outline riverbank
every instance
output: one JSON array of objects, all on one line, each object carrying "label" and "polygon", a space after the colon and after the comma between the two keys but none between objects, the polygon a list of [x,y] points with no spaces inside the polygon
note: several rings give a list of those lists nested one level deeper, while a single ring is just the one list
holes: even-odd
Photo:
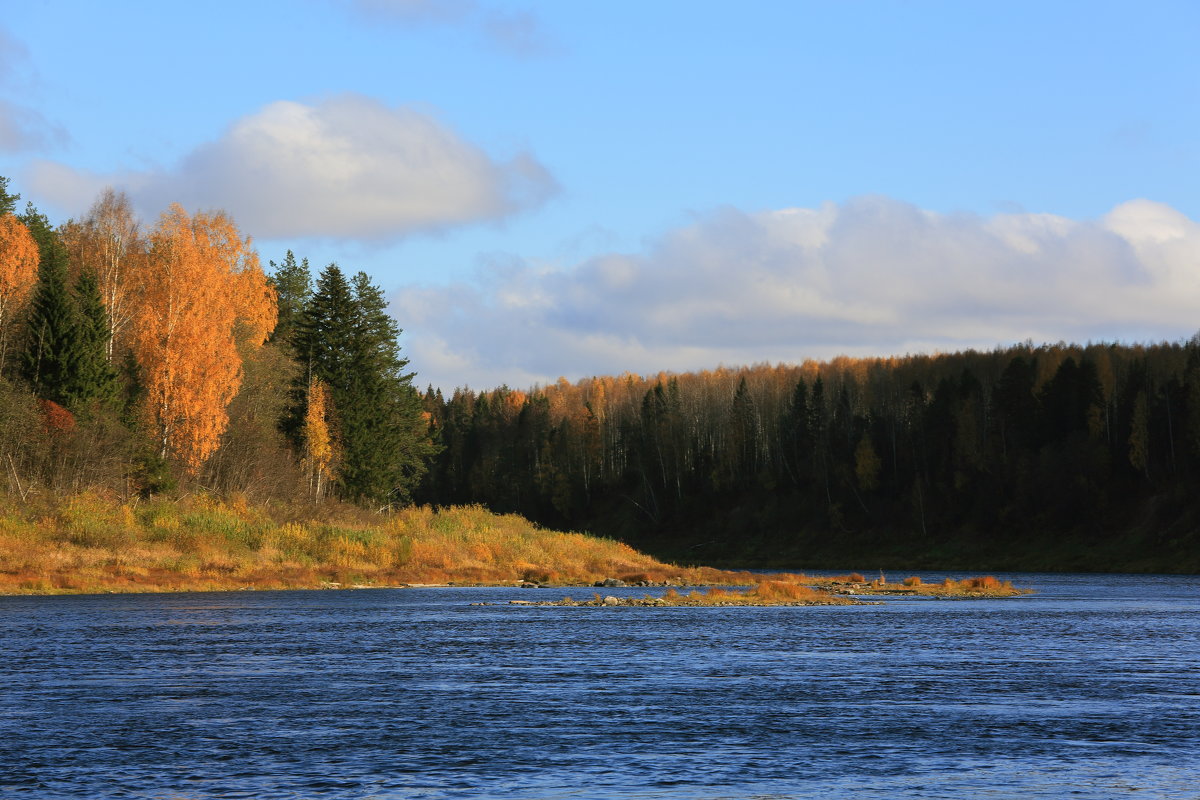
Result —
[{"label": "riverbank", "polygon": [[438,509],[416,506],[384,515],[341,504],[300,507],[252,506],[237,498],[226,501],[199,494],[175,500],[127,502],[97,493],[24,503],[0,498],[0,594],[204,591],[246,589],[303,589],[441,584],[590,585],[605,579],[631,585],[751,584],[750,574],[666,564],[624,544],[594,536],[545,530],[516,515],[497,515],[477,506]]}]

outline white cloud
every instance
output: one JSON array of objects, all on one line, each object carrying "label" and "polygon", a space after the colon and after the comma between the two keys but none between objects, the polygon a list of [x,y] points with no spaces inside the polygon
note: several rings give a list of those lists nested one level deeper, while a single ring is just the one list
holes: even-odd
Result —
[{"label": "white cloud", "polygon": [[31,170],[30,184],[41,195],[65,208],[85,208],[101,185],[112,184],[125,188],[142,210],[152,217],[173,201],[190,208],[225,208],[245,230],[260,238],[315,237],[393,239],[415,232],[502,218],[543,202],[557,189],[553,178],[531,155],[521,154],[501,164],[433,117],[408,108],[391,108],[363,96],[346,94],[312,105],[288,101],[275,102],[233,124],[219,140],[197,147],[173,169],[97,175],[42,161]]},{"label": "white cloud", "polygon": [[506,263],[482,284],[401,290],[393,298],[393,309],[406,331],[406,347],[421,378],[447,389],[466,383],[481,389],[504,382],[515,386],[629,370],[644,373],[839,355],[882,355],[991,346],[1022,341],[1178,339],[1200,326],[1200,224],[1166,206],[1145,200],[1126,202],[1098,221],[1076,221],[1047,214],[942,215],[887,198],[868,197],[814,209],[787,209],[750,214],[726,208],[667,235],[640,254],[611,254],[561,268]]}]

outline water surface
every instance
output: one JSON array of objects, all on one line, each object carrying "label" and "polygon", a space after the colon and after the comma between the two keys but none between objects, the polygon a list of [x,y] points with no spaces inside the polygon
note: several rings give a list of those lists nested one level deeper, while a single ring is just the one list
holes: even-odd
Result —
[{"label": "water surface", "polygon": [[971,601],[890,600],[873,606],[774,608],[561,608],[471,604],[563,596],[569,590],[437,589],[0,598],[0,796],[20,798],[645,798],[713,800],[720,798],[1200,798],[1200,576],[1007,576],[1039,593],[1019,599]]}]

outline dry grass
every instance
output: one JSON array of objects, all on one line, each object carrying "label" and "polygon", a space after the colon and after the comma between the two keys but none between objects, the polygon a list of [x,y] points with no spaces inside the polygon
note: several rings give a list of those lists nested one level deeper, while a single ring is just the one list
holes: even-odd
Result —
[{"label": "dry grass", "polygon": [[797,582],[782,580],[766,580],[747,590],[732,590],[720,587],[709,588],[706,592],[692,591],[684,595],[670,588],[662,598],[665,605],[694,606],[743,605],[763,606],[768,605],[802,605],[851,604],[853,600]]},{"label": "dry grass", "polygon": [[1030,594],[1032,590],[1015,588],[1010,581],[1002,581],[992,576],[973,577],[960,580],[947,579],[939,583],[926,583],[918,576],[910,576],[897,583],[888,581],[882,571],[878,578],[867,581],[861,573],[835,576],[793,576],[803,582],[829,590],[854,595],[872,594],[877,595],[895,595],[974,598],[995,597],[1008,597]]},{"label": "dry grass", "polygon": [[941,583],[926,584],[917,576],[911,576],[899,584],[876,581],[854,588],[855,594],[902,595],[915,595],[945,598],[957,597],[964,598],[996,598],[1017,596],[1031,593],[1032,590],[1014,587],[1010,581],[1002,581],[991,575],[958,580],[947,578]]},{"label": "dry grass", "polygon": [[704,592],[694,590],[684,594],[671,587],[662,596],[624,597],[602,597],[595,593],[592,599],[581,601],[566,597],[559,601],[513,600],[509,604],[524,605],[568,606],[700,607],[723,606],[780,606],[845,605],[854,604],[858,601],[799,583],[783,580],[767,580],[746,590],[733,590],[721,587],[712,587]]},{"label": "dry grass", "polygon": [[175,591],[250,588],[315,588],[331,585],[390,585],[449,582],[491,584],[529,580],[542,583],[587,584],[610,577],[622,577],[628,582],[692,584],[753,582],[752,575],[664,564],[621,543],[589,536],[543,530],[517,515],[495,515],[478,506],[438,510],[416,507],[383,516],[352,507],[329,505],[305,509],[253,507],[237,497],[225,501],[198,495],[179,500],[128,504],[103,494],[86,494],[26,504],[0,497],[0,594],[34,593]]}]

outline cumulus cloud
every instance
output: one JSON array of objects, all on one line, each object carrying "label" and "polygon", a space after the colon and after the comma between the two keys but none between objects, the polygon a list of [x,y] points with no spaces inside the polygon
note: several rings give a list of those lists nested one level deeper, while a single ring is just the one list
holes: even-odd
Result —
[{"label": "cumulus cloud", "polygon": [[1200,225],[1169,207],[1145,200],[1126,202],[1100,220],[1077,221],[1046,214],[1004,214],[990,217],[934,213],[888,198],[866,196],[840,205],[750,213],[725,208],[661,238],[642,253],[613,253],[572,265],[552,266],[510,261],[486,270],[484,283],[404,289],[393,297],[393,309],[407,331],[407,348],[421,377],[443,387],[514,385],[628,371],[647,373],[848,355],[882,355],[993,346],[1021,341],[1174,339],[1189,335],[1200,326]]},{"label": "cumulus cloud", "polygon": [[260,238],[313,237],[394,239],[412,233],[501,218],[541,203],[557,190],[553,177],[531,155],[521,154],[506,162],[497,161],[433,117],[411,109],[389,107],[360,95],[342,95],[314,105],[278,100],[232,125],[220,139],[200,146],[172,169],[97,175],[46,161],[33,166],[29,183],[41,195],[66,208],[84,208],[101,185],[123,186],[146,213],[155,214],[173,201],[189,207],[222,207],[229,211],[245,230]]}]

